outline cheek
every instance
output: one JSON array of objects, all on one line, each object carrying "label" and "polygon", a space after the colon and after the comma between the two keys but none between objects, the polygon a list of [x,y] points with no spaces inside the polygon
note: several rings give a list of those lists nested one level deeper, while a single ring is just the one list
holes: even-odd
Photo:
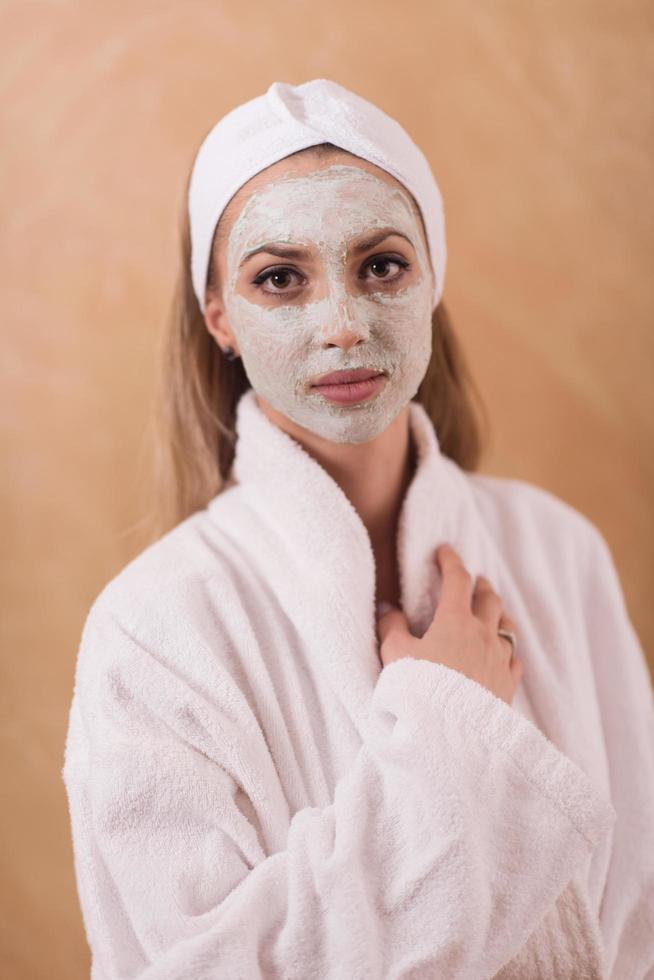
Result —
[{"label": "cheek", "polygon": [[[244,358],[268,358],[271,367],[280,366],[288,357],[314,354],[336,313],[327,299],[308,304],[275,308],[268,308],[252,303],[240,296],[234,294],[227,303],[229,322],[236,336]],[[356,323],[369,342],[381,345],[389,351],[406,354],[408,348],[416,354],[431,342],[431,292],[423,283],[417,283],[399,294],[376,293],[355,298],[352,310]]]},{"label": "cheek", "polygon": [[319,303],[311,305],[316,309],[304,306],[291,306],[276,308],[266,308],[250,302],[239,296],[233,296],[227,304],[227,311],[230,324],[237,338],[242,352],[247,356],[248,352],[257,352],[269,355],[278,355],[308,345],[315,333],[316,323],[320,317]]},{"label": "cheek", "polygon": [[365,298],[360,301],[369,309],[360,311],[362,317],[367,317],[373,331],[388,349],[405,351],[409,345],[422,349],[431,337],[431,292],[420,283],[409,287],[403,293],[393,295],[377,294],[371,298]]}]

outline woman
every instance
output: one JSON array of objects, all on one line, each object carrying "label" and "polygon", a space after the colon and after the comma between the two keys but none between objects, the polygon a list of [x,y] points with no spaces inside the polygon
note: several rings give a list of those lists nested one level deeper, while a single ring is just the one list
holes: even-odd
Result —
[{"label": "woman", "polygon": [[218,121],[198,151],[188,189],[189,228],[169,347],[168,388],[177,523],[103,588],[89,612],[80,647],[63,774],[70,803],[77,882],[96,978],[331,978],[642,977],[654,975],[654,717],[649,676],[606,542],[588,518],[533,484],[474,473],[479,447],[467,376],[443,307],[445,240],[440,194],[424,156],[396,121],[336,83],[320,79],[296,86],[279,83]]}]

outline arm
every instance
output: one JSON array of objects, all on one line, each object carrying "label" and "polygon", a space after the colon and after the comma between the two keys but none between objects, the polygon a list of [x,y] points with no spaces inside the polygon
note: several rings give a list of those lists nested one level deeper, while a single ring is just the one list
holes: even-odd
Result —
[{"label": "arm", "polygon": [[[383,669],[374,689],[369,729],[349,772],[338,782],[331,805],[277,814],[285,846],[266,855],[261,845],[263,820],[269,828],[275,806],[270,782],[252,780],[258,765],[248,745],[253,739],[236,697],[225,694],[220,714],[96,604],[87,621],[80,650],[63,774],[69,797],[78,891],[98,979],[185,980],[189,978],[378,978],[489,978],[518,951],[614,821],[615,812],[582,772],[525,718],[464,674],[430,662],[405,657]],[[231,738],[239,730],[241,745]]]},{"label": "arm", "polygon": [[617,813],[610,864],[600,912],[600,920],[604,940],[607,975],[616,980],[625,977],[641,980],[654,978],[654,703],[650,676],[641,646],[629,617],[618,576],[609,547],[593,524],[586,557],[586,602],[589,644],[594,668],[611,783],[611,798]]}]

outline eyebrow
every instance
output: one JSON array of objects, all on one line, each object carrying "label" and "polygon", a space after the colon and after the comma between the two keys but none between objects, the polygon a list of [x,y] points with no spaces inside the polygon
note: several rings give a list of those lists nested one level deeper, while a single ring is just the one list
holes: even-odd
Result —
[{"label": "eyebrow", "polygon": [[[301,259],[308,256],[310,250],[306,247],[294,245],[287,245],[277,242],[267,242],[245,253],[239,264],[239,268],[246,264],[249,260],[259,253],[264,252],[281,257],[292,259]],[[413,243],[407,235],[393,228],[387,227],[379,230],[354,245],[350,251],[354,255],[359,255],[373,248],[392,235],[398,236],[404,239],[413,247]]]}]

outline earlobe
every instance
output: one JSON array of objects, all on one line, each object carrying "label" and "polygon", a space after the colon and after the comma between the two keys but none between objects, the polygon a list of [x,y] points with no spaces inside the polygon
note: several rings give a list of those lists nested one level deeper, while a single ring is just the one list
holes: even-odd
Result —
[{"label": "earlobe", "polygon": [[219,298],[212,295],[207,295],[204,314],[205,326],[217,344],[224,352],[228,350],[236,351],[238,357],[238,346],[227,321],[226,312]]}]

